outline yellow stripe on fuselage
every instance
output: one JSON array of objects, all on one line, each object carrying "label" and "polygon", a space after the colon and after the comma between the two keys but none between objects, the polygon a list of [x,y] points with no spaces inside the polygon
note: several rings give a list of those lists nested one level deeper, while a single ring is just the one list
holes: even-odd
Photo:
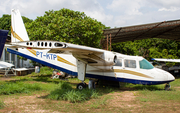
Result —
[{"label": "yellow stripe on fuselage", "polygon": [[75,65],[61,57],[57,55],[57,61],[62,62],[69,65],[75,66],[77,65]]},{"label": "yellow stripe on fuselage", "polygon": [[149,78],[153,79],[154,78],[141,73],[133,71],[121,69],[114,69],[114,72],[119,73],[123,73],[130,74],[142,77]]},{"label": "yellow stripe on fuselage", "polygon": [[36,56],[36,51],[32,49],[28,49],[27,47],[27,50]]}]

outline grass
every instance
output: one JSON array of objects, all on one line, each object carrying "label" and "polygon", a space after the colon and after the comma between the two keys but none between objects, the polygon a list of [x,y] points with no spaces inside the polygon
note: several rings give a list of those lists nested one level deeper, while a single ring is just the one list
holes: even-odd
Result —
[{"label": "grass", "polygon": [[12,82],[14,83],[9,83],[1,84],[0,87],[0,95],[7,95],[19,93],[30,93],[32,91],[41,90],[40,86],[37,84],[29,84],[21,82]]},{"label": "grass", "polygon": [[136,98],[142,101],[155,102],[160,102],[158,101],[164,102],[171,101],[178,102],[179,104],[180,100],[180,96],[177,95],[180,95],[180,91],[179,90],[175,90],[173,89],[169,91],[159,90],[152,90],[154,91],[149,90],[145,90],[139,91],[139,94],[142,96]]},{"label": "grass", "polygon": [[111,97],[109,95],[107,96],[106,96],[100,100],[98,100],[94,102],[90,105],[91,108],[95,108],[96,109],[101,107],[101,105],[107,105],[107,99],[108,101]]},{"label": "grass", "polygon": [[6,106],[4,102],[1,100],[0,101],[0,109],[4,108]]},{"label": "grass", "polygon": [[[17,112],[27,112],[28,105],[32,112],[38,112],[38,110],[45,110],[45,112],[143,112],[180,112],[179,108],[180,104],[180,80],[179,78],[172,82],[171,83],[172,90],[168,91],[164,91],[164,85],[153,85],[149,86],[147,85],[139,85],[129,84],[125,83],[120,89],[108,86],[99,86],[94,90],[85,89],[81,91],[76,90],[76,85],[81,82],[76,78],[69,79],[68,81],[64,81],[57,79],[51,79],[52,70],[46,67],[41,69],[40,73],[33,73],[26,76],[20,76],[14,77],[14,80],[6,81],[0,81],[0,112],[7,112],[11,111],[16,113]],[[37,97],[33,100],[29,102],[29,98],[35,96]],[[13,102],[9,103],[8,99],[9,100],[13,100]],[[88,79],[84,82],[88,83]],[[27,99],[22,101],[21,99]]]}]

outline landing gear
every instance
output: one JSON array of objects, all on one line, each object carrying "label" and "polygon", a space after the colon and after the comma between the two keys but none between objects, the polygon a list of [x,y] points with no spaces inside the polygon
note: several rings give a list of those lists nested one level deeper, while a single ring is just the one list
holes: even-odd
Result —
[{"label": "landing gear", "polygon": [[85,83],[80,83],[77,85],[77,89],[81,90],[87,87],[87,84]]},{"label": "landing gear", "polygon": [[171,86],[168,82],[165,86],[165,90],[167,91],[170,90]]},{"label": "landing gear", "polygon": [[88,86],[90,90],[91,89],[95,89],[95,81],[91,79],[90,78]]}]

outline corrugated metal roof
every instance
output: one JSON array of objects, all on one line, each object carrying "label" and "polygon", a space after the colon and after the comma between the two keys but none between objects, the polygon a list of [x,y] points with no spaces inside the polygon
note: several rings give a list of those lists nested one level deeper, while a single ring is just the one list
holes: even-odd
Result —
[{"label": "corrugated metal roof", "polygon": [[[133,26],[124,27],[109,29],[103,29],[105,38],[106,37],[111,34],[111,42],[114,43],[120,42],[131,41],[142,39],[153,38],[158,38],[169,39],[173,40],[180,41],[180,20],[175,20],[171,21],[167,21],[155,23],[141,25]],[[105,39],[106,41],[106,38]]]}]

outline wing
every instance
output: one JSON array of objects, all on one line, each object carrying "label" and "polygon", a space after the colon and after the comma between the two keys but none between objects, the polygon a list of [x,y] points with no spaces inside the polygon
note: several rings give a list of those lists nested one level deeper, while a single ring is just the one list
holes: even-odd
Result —
[{"label": "wing", "polygon": [[113,52],[100,49],[90,47],[79,45],[78,45],[67,43],[55,41],[25,41],[23,42],[12,43],[7,47],[12,48],[20,48],[37,49],[47,49],[49,50],[48,53],[65,54],[72,54],[75,58],[84,62],[88,64],[97,65],[114,65],[115,61],[116,63],[117,56],[116,58],[116,53],[113,53]]},{"label": "wing", "polygon": [[172,62],[180,62],[180,59],[169,59],[157,58],[152,58],[154,59],[150,59],[153,60],[159,61]]}]

